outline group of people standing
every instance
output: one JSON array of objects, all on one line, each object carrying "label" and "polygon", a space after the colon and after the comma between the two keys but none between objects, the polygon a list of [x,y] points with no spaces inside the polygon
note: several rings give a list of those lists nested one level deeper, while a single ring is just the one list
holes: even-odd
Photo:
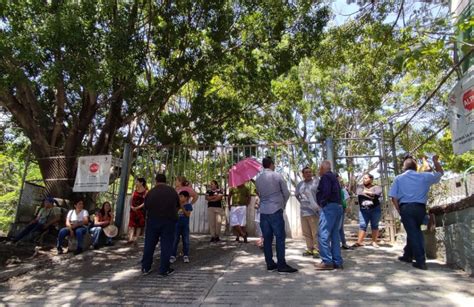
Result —
[{"label": "group of people standing", "polygon": [[[296,186],[295,195],[300,204],[301,226],[307,247],[302,256],[311,256],[322,260],[314,265],[316,270],[344,269],[341,248],[348,249],[363,246],[369,223],[372,230],[372,247],[378,247],[379,223],[382,214],[380,197],[383,189],[373,183],[373,177],[370,173],[363,176],[363,184],[358,187],[356,192],[359,206],[359,231],[357,241],[353,246],[347,245],[344,234],[343,221],[349,195],[340,176],[334,173],[330,161],[322,161],[318,176],[314,176],[311,167],[302,168],[303,180]],[[168,276],[174,272],[170,265],[177,260],[179,241],[183,246],[183,262],[189,263],[190,229],[190,216],[198,196],[184,177],[177,177],[174,188],[167,185],[165,174],[157,174],[154,187],[149,190],[144,178],[137,178],[131,201],[128,242],[134,244],[145,228],[145,241],[142,262],[142,271],[145,275],[150,273],[156,244],[161,241],[160,276]],[[427,194],[431,185],[438,182],[443,174],[443,170],[436,155],[433,159],[435,172],[418,172],[415,158],[407,157],[403,162],[403,173],[395,178],[389,193],[395,208],[399,212],[407,234],[407,243],[400,261],[407,262],[420,269],[427,270],[421,226],[426,213]],[[283,176],[275,171],[275,164],[271,157],[265,157],[262,161],[263,170],[254,181],[258,198],[258,222],[267,270],[285,274],[299,271],[286,263],[285,256],[285,242],[286,236],[284,212],[290,193]],[[100,235],[106,233],[106,245],[111,245],[113,234],[107,234],[106,229],[115,222],[111,204],[105,201],[95,215],[92,227],[83,200],[79,199],[67,214],[64,228],[60,229],[57,241],[58,254],[63,253],[63,242],[66,237],[77,239],[76,255],[83,251],[84,236],[90,231],[94,248],[98,248]],[[247,207],[251,201],[251,191],[243,184],[230,190],[230,224],[238,242],[242,238],[246,243],[248,235],[246,228]],[[212,243],[220,241],[223,211],[222,202],[224,194],[214,179],[207,190],[205,198],[208,203],[208,220]],[[44,205],[35,218],[13,241],[19,241],[31,232],[40,231],[59,221],[60,214],[54,205],[54,199],[47,197],[44,201]],[[273,257],[273,239],[276,243],[276,262]]]},{"label": "group of people standing", "polygon": [[303,180],[296,185],[295,195],[300,204],[301,228],[307,246],[302,256],[311,256],[315,258],[321,258],[321,262],[315,265],[316,269],[321,270],[343,269],[343,261],[340,248],[351,249],[364,245],[365,233],[370,222],[372,230],[373,246],[377,246],[378,226],[381,214],[380,197],[382,192],[381,188],[373,184],[373,176],[369,174],[363,175],[363,184],[357,190],[357,196],[360,207],[359,216],[360,228],[357,242],[352,247],[347,244],[344,232],[344,218],[350,196],[341,177],[331,171],[331,163],[324,160],[319,169],[319,176],[314,176],[311,168],[307,166],[302,169]]},{"label": "group of people standing", "polygon": [[[302,170],[303,180],[297,185],[295,194],[300,203],[302,232],[306,242],[306,250],[302,255],[321,258],[321,262],[315,264],[316,270],[324,270],[343,269],[343,261],[340,248],[350,249],[363,246],[369,223],[372,231],[372,247],[378,247],[379,223],[382,214],[380,197],[382,193],[382,188],[373,183],[374,176],[366,173],[363,177],[363,184],[357,188],[357,195],[359,207],[359,230],[357,242],[351,247],[347,245],[344,234],[343,221],[349,195],[340,177],[331,171],[331,161],[323,161],[320,166],[319,177],[313,177],[311,168],[306,167]],[[399,212],[402,222],[407,233],[407,240],[403,256],[397,258],[403,262],[412,263],[413,267],[423,270],[427,270],[423,237],[421,226],[426,214],[426,205],[430,186],[440,181],[443,171],[437,155],[433,157],[434,172],[417,172],[417,164],[415,159],[410,156],[403,161],[403,173],[395,178],[389,193],[395,208]],[[283,212],[290,195],[286,183],[281,175],[274,172],[275,165],[270,157],[265,157],[262,162],[264,169],[256,181],[257,193],[260,199],[260,226],[263,234],[265,259],[269,271],[277,270],[281,273],[293,273],[298,270],[286,264],[285,255],[285,230]],[[277,262],[273,261],[272,242],[274,236],[276,241]]]},{"label": "group of people standing", "polygon": [[[304,180],[297,185],[296,196],[300,203],[301,213],[301,224],[307,247],[303,255],[308,256],[320,257],[322,262],[314,264],[317,270],[343,269],[343,261],[340,249],[340,230],[343,212],[341,198],[341,189],[337,177],[331,170],[331,163],[323,160],[319,172],[319,178],[314,178],[311,170],[308,166],[302,170]],[[257,193],[260,199],[260,225],[263,236],[263,242],[266,265],[268,271],[277,271],[281,274],[294,273],[299,271],[287,264],[285,257],[285,243],[286,235],[284,217],[284,210],[290,195],[286,182],[281,175],[275,172],[275,164],[271,157],[266,157],[262,160],[263,172],[256,178],[256,185]],[[277,261],[273,259],[272,243],[275,236]]]},{"label": "group of people standing", "polygon": [[[370,173],[363,176],[363,184],[357,188],[357,195],[359,208],[359,231],[357,241],[353,246],[347,245],[344,234],[343,221],[349,195],[340,177],[332,171],[331,161],[322,161],[319,170],[319,176],[314,176],[310,167],[302,169],[303,181],[297,185],[295,194],[300,203],[302,232],[306,242],[306,249],[303,255],[322,259],[314,265],[316,270],[334,270],[343,269],[343,260],[340,248],[350,249],[363,246],[369,223],[372,230],[372,247],[378,247],[378,227],[382,212],[380,197],[383,189],[373,183],[373,177]],[[193,191],[185,180],[177,179],[176,190],[166,184],[166,176],[160,173],[156,177],[156,186],[148,192],[144,200],[147,222],[144,252],[142,262],[142,270],[145,275],[151,271],[152,257],[157,241],[161,240],[160,275],[167,276],[174,272],[169,263],[176,261],[176,250],[180,235],[183,241],[184,262],[189,262],[189,216],[196,198],[192,196]],[[256,192],[259,199],[258,206],[259,222],[267,271],[277,271],[281,274],[296,273],[297,269],[287,264],[285,256],[285,241],[286,237],[284,211],[290,194],[283,176],[275,171],[275,164],[271,157],[266,157],[262,160],[263,170],[255,180]],[[404,173],[396,177],[390,192],[395,208],[400,212],[408,237],[403,256],[399,257],[400,261],[409,262],[416,261],[412,266],[426,270],[426,262],[424,255],[423,239],[420,228],[426,209],[427,194],[430,186],[439,181],[442,175],[442,168],[435,156],[435,173],[416,173],[416,161],[412,158],[404,160]],[[248,235],[245,228],[246,209],[250,202],[250,191],[244,184],[230,190],[230,225],[236,235],[236,242],[242,237],[246,243]],[[211,243],[220,241],[223,193],[216,181],[211,181],[210,188],[206,193],[211,237]],[[276,262],[273,256],[273,239],[276,243]],[[177,223],[177,216],[184,224]]]}]

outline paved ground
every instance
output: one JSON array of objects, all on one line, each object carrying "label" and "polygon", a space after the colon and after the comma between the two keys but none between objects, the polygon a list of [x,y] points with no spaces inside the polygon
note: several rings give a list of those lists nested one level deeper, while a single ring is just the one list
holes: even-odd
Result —
[{"label": "paved ground", "polygon": [[42,268],[34,270],[0,284],[0,305],[102,305],[107,304],[134,305],[187,304],[207,306],[212,305],[245,305],[249,306],[268,305],[290,306],[299,305],[347,305],[474,306],[474,279],[459,271],[454,271],[437,262],[429,262],[429,271],[420,271],[396,260],[401,247],[383,246],[377,249],[370,247],[344,252],[345,271],[316,272],[313,268],[314,259],[300,256],[304,245],[301,241],[288,241],[287,258],[289,263],[300,269],[299,273],[285,276],[266,272],[262,251],[252,244],[239,244],[230,240],[217,245],[207,243],[206,236],[192,236],[191,263],[185,265],[180,258],[174,266],[177,273],[167,278],[160,278],[157,273],[141,277],[139,262],[141,254],[141,246],[136,248],[118,244],[114,247],[87,252],[79,256],[66,255],[53,257],[53,262]]}]

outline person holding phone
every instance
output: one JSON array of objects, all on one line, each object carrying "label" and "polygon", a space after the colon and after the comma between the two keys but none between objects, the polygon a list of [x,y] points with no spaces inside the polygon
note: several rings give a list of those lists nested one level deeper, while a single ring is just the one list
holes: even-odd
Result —
[{"label": "person holding phone", "polygon": [[397,259],[403,262],[412,263],[413,267],[423,270],[427,270],[423,234],[421,230],[421,226],[426,214],[426,206],[429,190],[432,185],[439,182],[444,173],[443,169],[439,161],[439,158],[436,154],[432,159],[434,166],[434,172],[417,172],[417,164],[415,159],[411,157],[405,158],[403,165],[403,173],[395,177],[389,193],[389,195],[395,208],[399,213],[403,224],[407,234],[407,240],[403,255]]}]

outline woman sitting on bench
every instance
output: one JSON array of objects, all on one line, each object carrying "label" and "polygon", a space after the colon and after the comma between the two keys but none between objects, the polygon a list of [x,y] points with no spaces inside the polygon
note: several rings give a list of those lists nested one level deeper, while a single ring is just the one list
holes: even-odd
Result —
[{"label": "woman sitting on bench", "polygon": [[66,222],[66,227],[62,228],[59,233],[58,237],[57,246],[58,254],[63,254],[63,249],[62,247],[65,237],[69,236],[69,240],[76,236],[77,243],[77,247],[74,253],[76,255],[82,253],[83,249],[83,244],[84,236],[87,232],[87,228],[89,220],[89,216],[88,211],[84,209],[84,203],[82,199],[79,199],[74,205],[74,209],[69,211],[67,215]]},{"label": "woman sitting on bench", "polygon": [[[102,205],[101,209],[97,212],[94,218],[94,226],[90,230],[92,237],[93,245],[94,249],[99,249],[99,241],[100,235],[106,226],[113,224],[114,214],[113,216],[111,204],[106,200]],[[112,245],[112,238],[107,236],[106,237],[106,246]]]}]

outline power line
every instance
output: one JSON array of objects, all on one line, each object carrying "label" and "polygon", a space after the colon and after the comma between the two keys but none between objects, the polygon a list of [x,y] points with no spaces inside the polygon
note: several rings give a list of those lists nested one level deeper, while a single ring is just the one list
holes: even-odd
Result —
[{"label": "power line", "polygon": [[408,152],[410,153],[410,154],[415,152],[429,141],[438,134],[442,131],[449,126],[449,122],[442,126],[442,127],[432,134],[427,138],[420,144],[416,147]]},{"label": "power line", "polygon": [[416,111],[410,118],[399,130],[394,136],[395,139],[408,125],[411,121],[424,107],[434,96],[439,90],[441,87],[447,80],[456,69],[474,52],[474,49],[471,49],[459,62],[454,65],[448,73],[440,82],[434,91],[431,92],[431,93],[420,106]]}]

